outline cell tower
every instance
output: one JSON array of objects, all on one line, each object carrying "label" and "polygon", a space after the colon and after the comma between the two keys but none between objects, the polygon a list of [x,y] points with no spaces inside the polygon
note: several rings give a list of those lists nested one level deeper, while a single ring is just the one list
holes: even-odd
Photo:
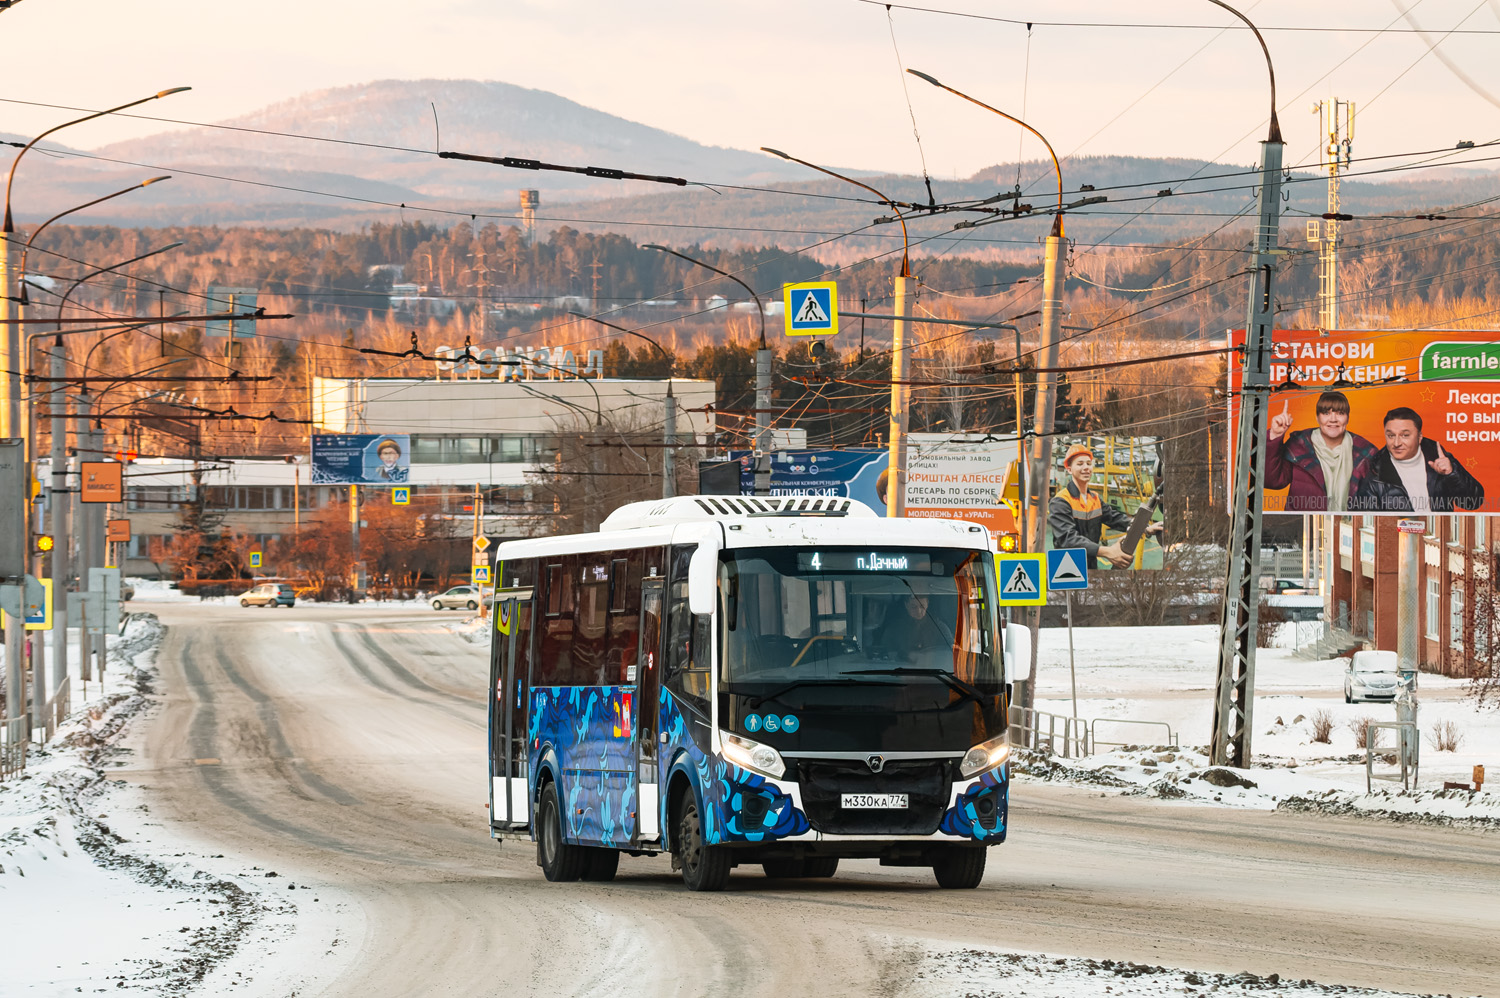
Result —
[{"label": "cell tower", "polygon": [[523,229],[523,238],[528,246],[534,244],[535,232],[535,221],[536,211],[540,204],[539,190],[520,190],[520,205]]},{"label": "cell tower", "polygon": [[1328,170],[1327,216],[1322,220],[1321,229],[1318,220],[1309,220],[1307,227],[1308,241],[1319,245],[1318,328],[1325,331],[1338,328],[1338,248],[1340,240],[1338,215],[1340,208],[1340,171],[1352,164],[1352,142],[1354,133],[1355,107],[1353,102],[1332,98],[1318,103],[1311,110],[1320,117],[1320,128],[1326,141],[1323,150],[1323,166]]}]

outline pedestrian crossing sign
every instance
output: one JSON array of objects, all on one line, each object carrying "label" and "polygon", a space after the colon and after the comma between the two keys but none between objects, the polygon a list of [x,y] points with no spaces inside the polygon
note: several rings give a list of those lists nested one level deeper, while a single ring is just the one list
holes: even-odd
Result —
[{"label": "pedestrian crossing sign", "polygon": [[1021,606],[1044,605],[1046,601],[1046,577],[1044,573],[1044,554],[996,554],[999,589],[998,603],[1002,606]]},{"label": "pedestrian crossing sign", "polygon": [[404,506],[410,504],[410,486],[402,486],[400,487],[393,487],[391,491],[391,501],[392,505]]},{"label": "pedestrian crossing sign", "polygon": [[785,333],[789,336],[809,335],[830,336],[838,333],[838,302],[836,282],[814,282],[784,285],[784,296]]},{"label": "pedestrian crossing sign", "polygon": [[1055,591],[1084,590],[1089,589],[1087,548],[1080,547],[1051,549],[1047,552],[1048,576],[1048,588]]},{"label": "pedestrian crossing sign", "polygon": [[477,564],[472,566],[472,583],[489,583],[491,580],[489,565]]}]

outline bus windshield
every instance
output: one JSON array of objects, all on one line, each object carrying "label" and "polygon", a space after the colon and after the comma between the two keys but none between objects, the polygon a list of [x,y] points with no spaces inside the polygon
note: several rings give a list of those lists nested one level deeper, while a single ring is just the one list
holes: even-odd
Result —
[{"label": "bus windshield", "polygon": [[986,552],[949,549],[762,548],[731,550],[720,555],[720,590],[723,597],[721,680],[732,689],[761,690],[765,684],[879,683],[906,682],[906,676],[928,676],[990,695],[1000,692],[1003,679],[995,609],[993,557]]}]

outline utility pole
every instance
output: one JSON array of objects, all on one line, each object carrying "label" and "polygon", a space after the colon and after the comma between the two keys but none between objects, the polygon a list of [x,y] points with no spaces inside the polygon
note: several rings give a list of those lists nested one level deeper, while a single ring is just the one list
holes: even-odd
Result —
[{"label": "utility pole", "polygon": [[53,387],[49,395],[49,407],[52,411],[50,457],[52,481],[49,508],[54,545],[51,554],[51,575],[53,582],[53,680],[55,689],[59,689],[68,675],[67,608],[67,590],[70,563],[69,552],[69,494],[66,490],[67,475],[66,428],[66,398],[65,387],[60,379],[65,376],[65,357],[62,336],[56,336],[49,352],[49,369]]},{"label": "utility pole", "polygon": [[1265,55],[1271,83],[1271,114],[1267,138],[1261,143],[1260,180],[1253,277],[1250,283],[1235,454],[1235,476],[1231,494],[1233,522],[1223,600],[1211,757],[1213,765],[1247,768],[1252,761],[1254,679],[1258,614],[1267,410],[1274,315],[1274,279],[1277,265],[1283,142],[1276,113],[1274,70],[1263,37],[1249,20],[1218,0],[1209,0],[1250,25]]},{"label": "utility pole", "polygon": [[[1314,110],[1320,117],[1320,130],[1325,137],[1324,164],[1328,172],[1327,213],[1320,226],[1318,220],[1308,220],[1308,238],[1319,245],[1318,328],[1325,331],[1339,328],[1338,251],[1340,240],[1340,169],[1351,164],[1355,113],[1355,103],[1334,98],[1317,104]],[[1337,540],[1337,518],[1332,513],[1322,518],[1319,551],[1320,590],[1326,601],[1332,598],[1329,589]],[[1403,624],[1415,627],[1415,620]]]},{"label": "utility pole", "polygon": [[767,346],[763,328],[755,360],[756,366],[756,397],[755,433],[753,456],[755,461],[754,478],[754,494],[760,496],[770,495],[770,453],[771,449],[770,412],[772,401],[771,367],[772,361],[772,352]]},{"label": "utility pole", "polygon": [[664,402],[663,437],[663,476],[662,499],[675,497],[675,478],[676,470],[675,463],[676,431],[676,404],[670,372]]},{"label": "utility pole", "polygon": [[[0,368],[3,372],[3,394],[0,398],[0,438],[19,438],[21,326],[13,321],[0,325]],[[22,665],[24,658],[23,641],[24,627],[20,621],[8,617],[5,629],[7,721],[25,716],[22,689],[24,682]],[[0,319],[12,320],[20,317],[18,282],[14,267],[18,257],[8,216],[0,237]],[[30,501],[28,476],[23,474],[20,494],[0,497],[0,501],[17,504],[21,508],[26,509]],[[24,578],[13,580],[24,589]],[[19,456],[25,462],[24,441]]]},{"label": "utility pole", "polygon": [[1062,213],[1057,213],[1045,245],[1042,312],[1039,336],[1036,390],[1034,402],[1033,423],[1035,434],[1032,442],[1026,501],[1025,550],[1035,552],[1045,551],[1046,512],[1050,501],[1052,435],[1056,403],[1056,375],[1053,370],[1058,366],[1062,312],[1063,268],[1066,252]]},{"label": "utility pole", "polygon": [[889,450],[886,495],[888,518],[905,516],[905,487],[907,476],[907,436],[909,425],[910,388],[909,381],[909,353],[906,341],[906,318],[908,314],[908,297],[915,283],[908,260],[904,258],[901,272],[895,278],[892,366],[891,409],[889,424]]},{"label": "utility pole", "polygon": [[356,602],[360,579],[360,525],[358,485],[350,484],[349,489],[350,527],[351,531],[352,575],[349,603]]}]

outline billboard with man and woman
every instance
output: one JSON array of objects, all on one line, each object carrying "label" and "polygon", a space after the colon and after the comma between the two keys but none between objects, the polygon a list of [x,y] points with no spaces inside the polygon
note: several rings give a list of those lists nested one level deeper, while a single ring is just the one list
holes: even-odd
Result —
[{"label": "billboard with man and woman", "polygon": [[[1267,513],[1463,514],[1500,512],[1500,463],[1493,459],[1500,436],[1500,343],[1491,331],[1308,331],[1276,330],[1273,335],[1272,393],[1267,420],[1264,477],[1264,508]],[[1231,363],[1229,388],[1237,399],[1240,369]],[[1234,421],[1239,405],[1232,404],[1230,441],[1236,440]]]}]

